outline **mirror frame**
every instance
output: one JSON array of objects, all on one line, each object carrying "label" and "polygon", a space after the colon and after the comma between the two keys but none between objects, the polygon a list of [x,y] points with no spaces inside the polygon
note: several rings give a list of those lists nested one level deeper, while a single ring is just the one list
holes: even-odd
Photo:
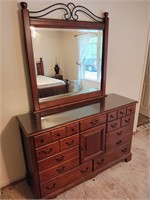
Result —
[{"label": "mirror frame", "polygon": [[[88,9],[82,6],[76,6],[72,3],[65,4],[61,3],[54,4],[46,8],[39,11],[30,11],[26,8],[28,6],[26,2],[21,2],[20,4],[22,15],[24,31],[25,41],[26,45],[27,57],[29,69],[31,83],[31,87],[33,99],[33,104],[34,106],[33,111],[34,113],[50,110],[64,108],[70,105],[72,108],[78,104],[84,104],[91,101],[98,100],[102,97],[106,96],[105,92],[106,84],[106,72],[107,60],[108,38],[108,34],[109,22],[108,13],[106,12],[103,13],[104,16],[101,18],[95,15]],[[31,30],[30,28],[31,26],[39,28],[56,28],[79,29],[86,29],[99,30],[103,30],[102,64],[101,89],[97,91],[74,95],[69,96],[43,102],[39,102],[38,91],[36,80],[35,67],[34,57],[32,43]],[[63,20],[59,19],[53,19],[41,18],[41,16],[30,16],[36,14],[36,15],[42,11],[47,9],[52,9],[46,15],[59,9],[65,11],[64,18]],[[78,21],[78,17],[77,12],[81,12],[87,16],[92,20],[90,21]]]}]

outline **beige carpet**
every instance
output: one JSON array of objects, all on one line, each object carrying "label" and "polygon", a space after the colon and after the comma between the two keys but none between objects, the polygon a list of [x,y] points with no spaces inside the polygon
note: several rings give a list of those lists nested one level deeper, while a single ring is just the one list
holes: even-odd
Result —
[{"label": "beige carpet", "polygon": [[[86,199],[103,200],[107,199],[112,200],[146,200],[150,199],[150,125],[146,125],[138,128],[137,133],[133,135],[132,150],[132,159],[129,163],[122,162],[103,172],[94,178],[77,186],[70,190],[58,196],[55,200],[75,200]],[[7,188],[2,191],[1,199],[34,199],[25,181],[24,180],[10,188]]]}]

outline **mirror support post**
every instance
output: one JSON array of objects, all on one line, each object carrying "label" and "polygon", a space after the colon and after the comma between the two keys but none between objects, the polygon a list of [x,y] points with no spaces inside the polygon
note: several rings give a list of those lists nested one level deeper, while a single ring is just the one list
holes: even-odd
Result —
[{"label": "mirror support post", "polygon": [[31,35],[30,25],[29,12],[27,8],[27,3],[25,2],[21,2],[20,4],[21,8],[23,21],[24,25],[24,33],[26,42],[27,56],[29,69],[30,75],[31,85],[32,89],[32,93],[34,104],[34,111],[38,111],[39,109],[38,92],[36,80],[36,76],[34,68],[35,68],[34,65],[34,60],[33,51]]}]

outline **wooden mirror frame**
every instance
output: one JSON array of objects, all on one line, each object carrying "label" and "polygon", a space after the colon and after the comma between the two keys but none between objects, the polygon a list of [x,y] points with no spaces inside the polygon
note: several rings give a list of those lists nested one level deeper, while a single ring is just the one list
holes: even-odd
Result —
[{"label": "wooden mirror frame", "polygon": [[[25,39],[27,54],[28,63],[30,75],[31,82],[31,86],[33,98],[33,102],[34,108],[33,112],[37,113],[38,112],[43,112],[48,110],[59,109],[63,107],[65,110],[65,107],[69,106],[73,107],[78,104],[84,104],[88,102],[100,99],[102,97],[106,96],[105,92],[106,82],[106,72],[107,60],[108,38],[108,32],[109,22],[108,13],[104,11],[104,16],[105,17],[101,18],[95,15],[88,9],[82,6],[76,6],[72,3],[66,4],[62,3],[58,3],[39,11],[29,11],[27,8],[27,2],[20,2],[21,9],[23,22]],[[80,29],[86,29],[99,30],[103,30],[102,65],[101,89],[97,91],[80,94],[65,97],[58,99],[41,102],[39,102],[37,83],[36,82],[35,65],[33,52],[31,32],[30,26],[41,28],[57,28]],[[62,20],[58,19],[50,19],[40,18],[46,15],[59,9],[65,11],[64,18],[66,18]],[[80,12],[84,14],[89,17],[93,21],[78,21],[78,17],[77,12]],[[38,15],[42,11],[46,10],[49,9],[51,10],[42,16]],[[39,16],[30,16],[35,14]]]}]

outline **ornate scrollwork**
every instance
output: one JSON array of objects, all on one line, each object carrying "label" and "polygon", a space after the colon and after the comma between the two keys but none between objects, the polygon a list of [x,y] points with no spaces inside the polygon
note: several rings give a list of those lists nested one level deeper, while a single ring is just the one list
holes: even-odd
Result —
[{"label": "ornate scrollwork", "polygon": [[[72,20],[77,21],[79,17],[78,14],[78,13],[82,13],[84,14],[91,19],[98,22],[101,22],[105,19],[97,16],[88,9],[85,7],[80,5],[76,6],[71,2],[67,4],[61,3],[57,3],[50,6],[41,10],[37,11],[29,11],[30,17],[31,18],[42,18],[51,13],[58,10],[62,10],[64,11],[63,18],[66,20]],[[26,8],[27,8],[27,4],[25,2],[21,2],[20,4],[23,9]]]}]

